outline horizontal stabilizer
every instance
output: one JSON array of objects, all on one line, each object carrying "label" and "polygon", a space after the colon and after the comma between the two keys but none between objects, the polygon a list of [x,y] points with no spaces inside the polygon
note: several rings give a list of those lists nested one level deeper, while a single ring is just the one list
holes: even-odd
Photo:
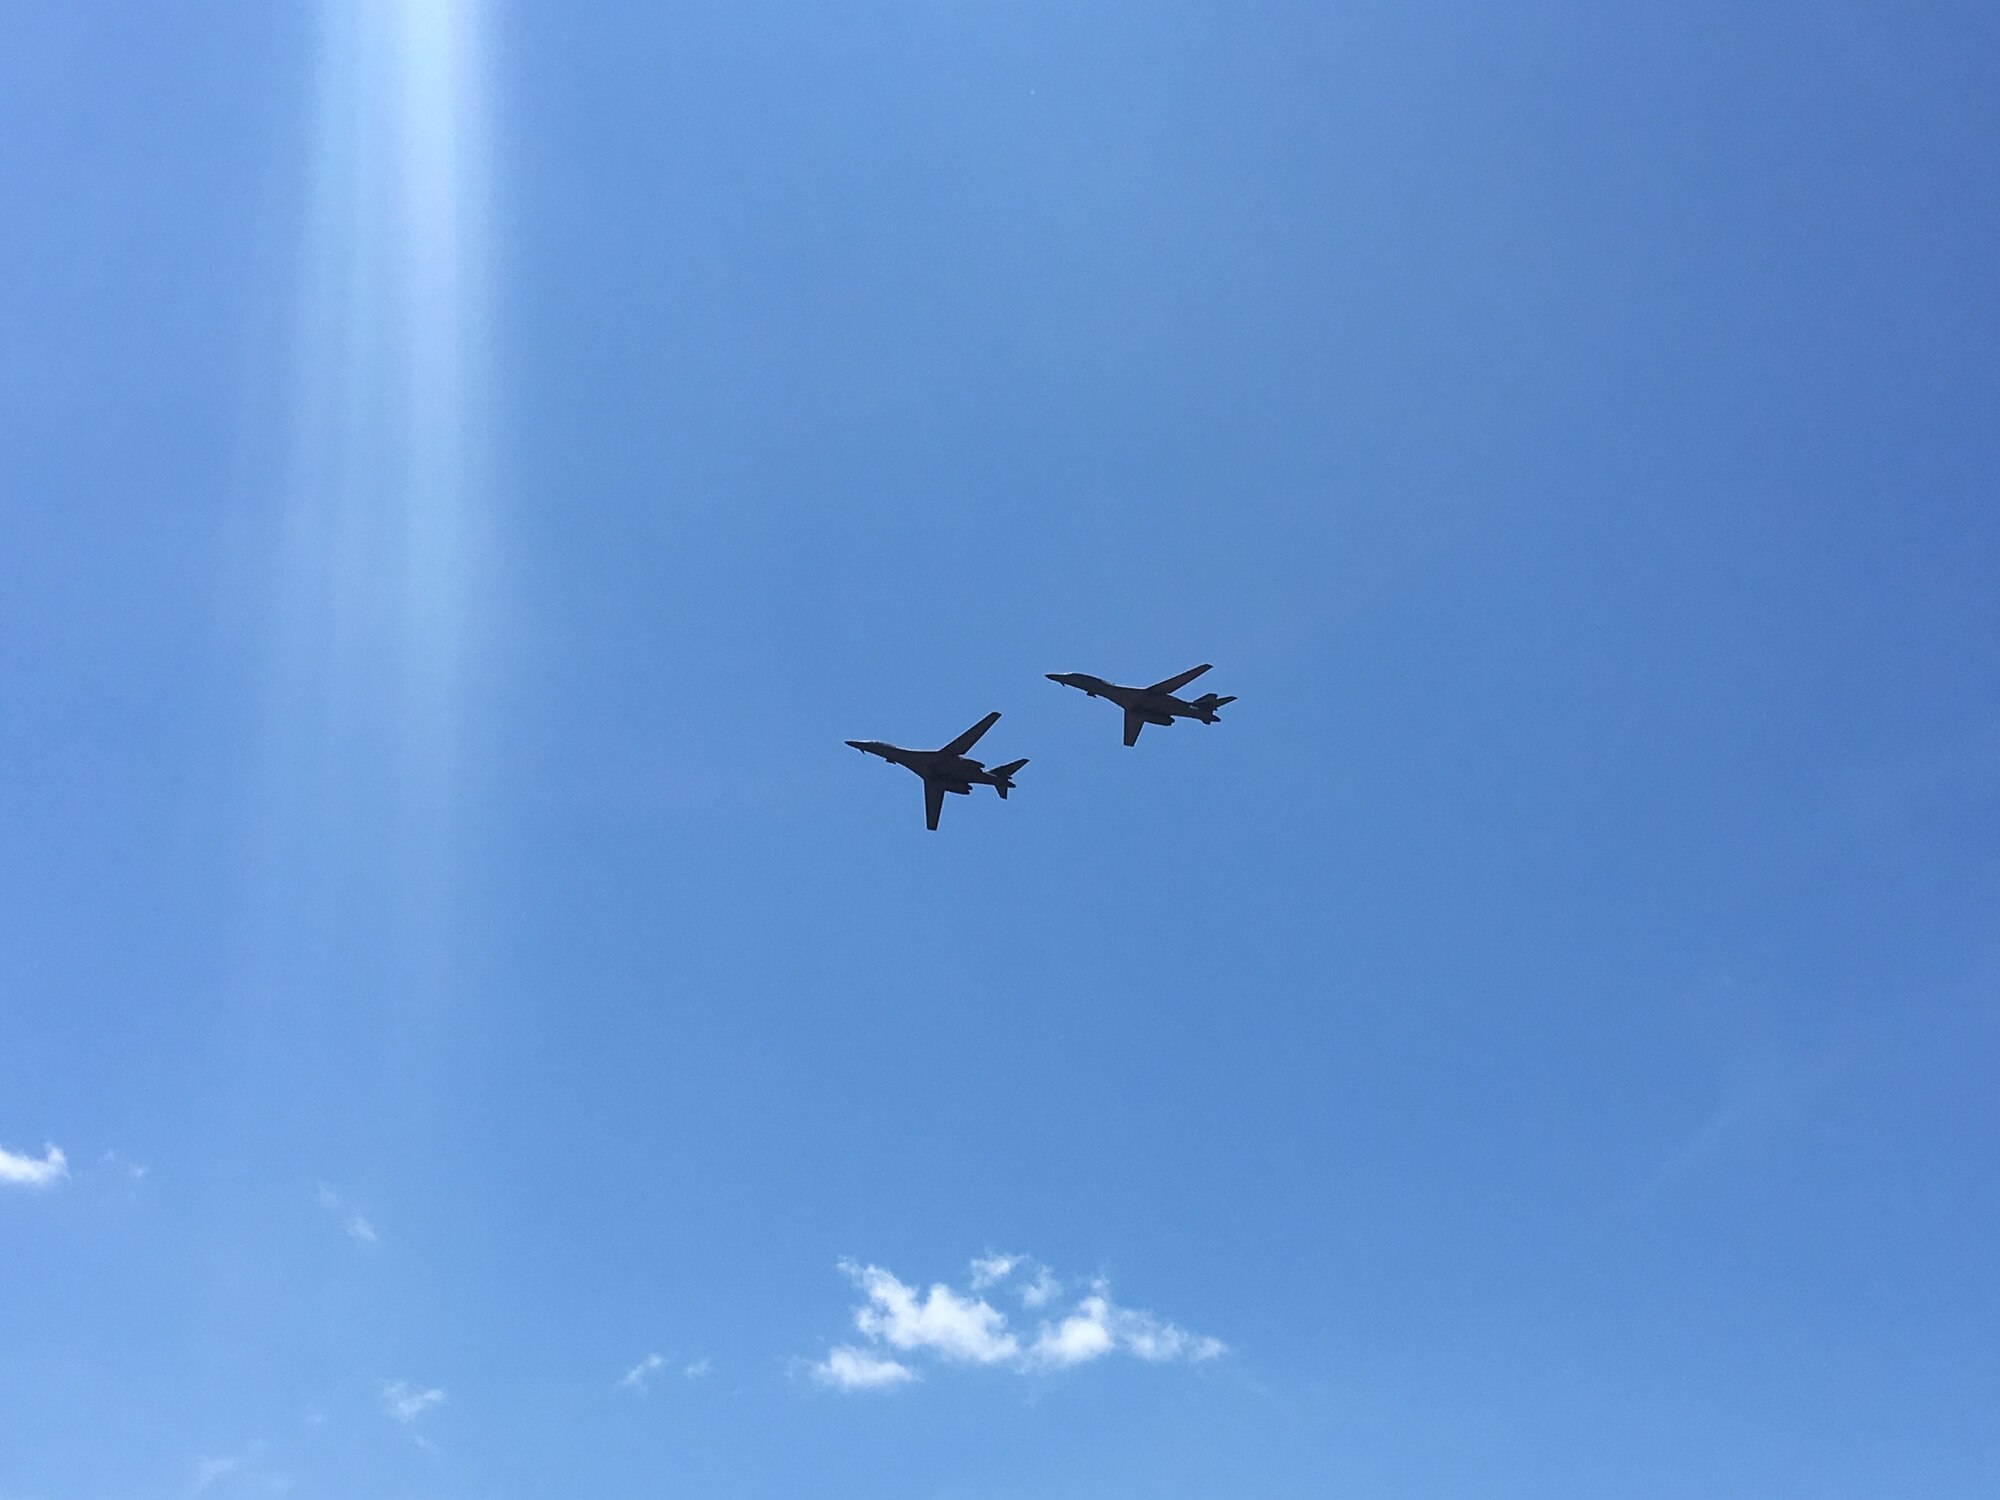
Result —
[{"label": "horizontal stabilizer", "polygon": [[1000,797],[1004,800],[1012,786],[1011,778],[1029,763],[1026,757],[991,769],[991,774],[997,778],[994,784]]}]

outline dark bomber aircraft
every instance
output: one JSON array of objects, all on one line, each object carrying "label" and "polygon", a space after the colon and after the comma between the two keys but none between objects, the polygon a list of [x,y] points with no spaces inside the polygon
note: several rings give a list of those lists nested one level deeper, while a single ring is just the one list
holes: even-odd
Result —
[{"label": "dark bomber aircraft", "polygon": [[965,755],[1001,716],[997,710],[936,751],[911,750],[873,741],[848,741],[849,746],[902,766],[923,778],[927,829],[936,830],[945,793],[969,794],[973,783],[993,785],[1003,800],[1014,784],[1011,777],[1029,762],[1023,759],[989,769]]},{"label": "dark bomber aircraft", "polygon": [[1211,692],[1189,702],[1174,695],[1179,689],[1211,669],[1211,664],[1203,664],[1147,687],[1120,686],[1085,673],[1046,673],[1051,681],[1082,690],[1091,698],[1106,697],[1124,709],[1124,745],[1133,746],[1145,724],[1168,725],[1176,718],[1193,718],[1209,725],[1218,722],[1217,709],[1236,700],[1234,696],[1217,696]]}]

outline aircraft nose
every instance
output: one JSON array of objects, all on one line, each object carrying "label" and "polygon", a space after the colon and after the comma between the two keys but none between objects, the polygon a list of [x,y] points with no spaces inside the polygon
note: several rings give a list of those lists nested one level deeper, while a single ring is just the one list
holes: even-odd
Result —
[{"label": "aircraft nose", "polygon": [[865,752],[867,745],[863,742],[849,740],[844,742],[851,747]]},{"label": "aircraft nose", "polygon": [[1044,674],[1048,680],[1054,681],[1059,683],[1063,682],[1065,674],[1053,673]]}]

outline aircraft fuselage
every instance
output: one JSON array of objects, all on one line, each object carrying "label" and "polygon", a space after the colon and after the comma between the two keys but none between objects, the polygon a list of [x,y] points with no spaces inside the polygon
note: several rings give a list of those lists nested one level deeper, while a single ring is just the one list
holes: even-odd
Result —
[{"label": "aircraft fuselage", "polygon": [[935,751],[913,750],[878,742],[849,741],[852,747],[877,756],[913,772],[928,782],[940,783],[947,792],[969,794],[972,783],[998,785],[1000,778],[986,768],[983,762],[967,757]]},{"label": "aircraft fuselage", "polygon": [[1173,694],[1148,688],[1115,684],[1085,673],[1048,674],[1050,680],[1082,690],[1090,697],[1102,697],[1156,725],[1168,725],[1175,718],[1187,718],[1215,722],[1214,712]]}]

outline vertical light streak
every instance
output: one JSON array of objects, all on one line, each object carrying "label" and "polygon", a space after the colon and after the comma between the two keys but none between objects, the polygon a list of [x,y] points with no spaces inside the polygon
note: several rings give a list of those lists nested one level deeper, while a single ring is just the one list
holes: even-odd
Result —
[{"label": "vertical light streak", "polygon": [[408,496],[402,540],[411,650],[406,688],[409,719],[435,747],[455,746],[468,622],[477,409],[478,362],[482,353],[487,278],[478,254],[487,242],[483,66],[479,7],[468,0],[411,0],[401,6],[399,119],[403,136],[400,210],[405,232],[401,274],[408,388]]},{"label": "vertical light streak", "polygon": [[488,309],[486,9],[480,0],[321,0],[312,180],[300,264],[292,467],[285,502],[275,716],[266,825],[274,931],[287,968],[332,949],[391,948],[439,979],[453,888],[453,839],[470,657],[476,640],[487,392],[484,370]]}]

